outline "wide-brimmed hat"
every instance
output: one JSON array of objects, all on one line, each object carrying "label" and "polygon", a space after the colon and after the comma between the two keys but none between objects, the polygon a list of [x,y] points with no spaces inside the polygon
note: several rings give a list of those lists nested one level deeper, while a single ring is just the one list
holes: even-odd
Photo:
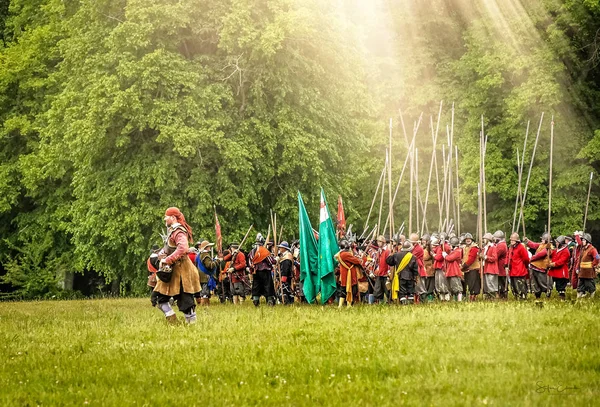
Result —
[{"label": "wide-brimmed hat", "polygon": [[290,246],[287,241],[282,241],[280,245],[278,245],[279,248],[283,248],[287,250],[290,250]]},{"label": "wide-brimmed hat", "polygon": [[201,243],[197,246],[199,251],[201,252],[208,247],[210,247],[214,246],[214,243],[211,243],[206,240],[205,240],[201,242],[199,242]]}]

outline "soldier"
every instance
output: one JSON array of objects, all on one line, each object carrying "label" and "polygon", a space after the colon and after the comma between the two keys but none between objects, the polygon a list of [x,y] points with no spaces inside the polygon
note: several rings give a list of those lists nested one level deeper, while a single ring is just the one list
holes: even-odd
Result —
[{"label": "soldier", "polygon": [[418,274],[416,282],[416,293],[415,302],[420,304],[420,299],[421,295],[426,296],[426,290],[424,285],[424,281],[420,282],[426,277],[425,267],[423,261],[424,255],[424,251],[423,247],[419,244],[420,240],[418,234],[412,232],[409,237],[412,248],[411,252],[417,261],[418,269]]},{"label": "soldier", "polygon": [[275,306],[275,292],[272,271],[276,262],[271,253],[268,249],[264,247],[265,241],[264,237],[259,233],[256,238],[255,245],[249,255],[251,262],[251,269],[253,274],[252,287],[252,297],[253,303],[257,308],[260,303],[260,297],[264,296],[268,305]]},{"label": "soldier", "polygon": [[481,289],[480,262],[478,258],[479,250],[477,245],[473,240],[471,233],[466,233],[464,239],[464,246],[461,270],[464,272],[464,279],[469,292],[469,301],[476,301]]},{"label": "soldier", "polygon": [[445,270],[444,253],[449,253],[450,251],[449,247],[445,248],[445,244],[435,237],[431,241],[434,263],[433,261],[433,266],[435,274],[435,291],[441,301],[449,301],[450,298],[448,281],[446,277]]},{"label": "soldier", "polygon": [[294,264],[293,266],[294,259],[289,246],[288,242],[284,241],[278,246],[279,254],[277,260],[278,261],[281,275],[282,293],[281,303],[285,304],[293,304],[294,300],[292,290],[293,270]]},{"label": "soldier", "polygon": [[186,222],[183,214],[175,207],[169,207],[165,213],[164,220],[167,226],[168,235],[164,247],[159,254],[161,258],[157,275],[159,279],[154,289],[157,293],[156,300],[158,308],[163,312],[168,322],[174,324],[178,322],[176,315],[170,304],[171,296],[177,301],[178,308],[184,314],[186,323],[192,324],[196,322],[194,294],[200,291],[200,285],[198,273],[188,256],[189,242],[192,238],[192,229]]},{"label": "soldier", "polygon": [[430,243],[430,237],[427,233],[421,237],[421,246],[424,252],[423,256],[424,276],[421,277],[422,285],[421,289],[423,297],[421,300],[430,302],[433,301],[433,297],[435,286],[435,271],[433,265],[434,257]]},{"label": "soldier", "polygon": [[526,276],[528,276],[528,272],[527,267],[529,263],[529,256],[524,244],[521,243],[518,233],[513,233],[510,237],[510,245],[508,253],[508,264],[511,287],[513,294],[517,299],[524,300],[527,298],[527,291]]},{"label": "soldier", "polygon": [[197,244],[198,253],[195,264],[198,267],[200,280],[201,288],[197,301],[200,305],[209,306],[210,303],[211,291],[216,288],[216,283],[214,277],[216,274],[218,266],[216,259],[213,259],[209,248],[215,245],[205,240]]},{"label": "soldier", "polygon": [[483,237],[483,241],[484,245],[481,259],[483,262],[484,285],[483,289],[487,299],[495,299],[498,294],[498,263],[497,250],[494,244],[494,236],[488,232]]},{"label": "soldier", "polygon": [[[225,261],[223,258],[218,259],[219,277],[217,283],[217,292],[220,302],[224,303],[228,300],[233,303],[232,284],[230,278],[227,272],[231,263],[230,261]],[[231,251],[227,249],[222,252],[224,257],[230,255]]]},{"label": "soldier", "polygon": [[460,247],[460,240],[456,237],[452,237],[449,242],[452,248],[451,253],[442,252],[442,255],[445,261],[445,267],[446,271],[445,275],[448,281],[449,289],[450,293],[458,302],[462,302],[463,292],[462,294],[463,288],[462,281],[464,277],[461,267],[461,262],[463,258],[463,251]]},{"label": "soldier", "polygon": [[590,294],[590,298],[594,297],[596,289],[595,285],[596,269],[600,262],[600,256],[594,246],[592,246],[591,235],[588,233],[584,233],[582,237],[576,234],[576,239],[582,248],[580,258],[578,276],[577,298],[582,298]]},{"label": "soldier", "polygon": [[494,233],[494,237],[496,244],[497,255],[498,261],[498,290],[499,298],[503,299],[507,298],[508,291],[507,270],[507,263],[508,247],[506,243],[505,238],[504,232],[499,230]]},{"label": "soldier", "polygon": [[377,239],[378,250],[377,251],[377,266],[374,271],[375,278],[374,281],[374,298],[377,303],[381,303],[384,302],[384,294],[387,298],[388,302],[390,301],[389,292],[386,288],[386,283],[388,278],[389,266],[386,261],[391,252],[384,236],[379,236]]},{"label": "soldier", "polygon": [[547,271],[550,260],[550,253],[552,249],[551,243],[552,239],[548,233],[544,233],[541,238],[541,243],[536,243],[531,241],[525,237],[523,239],[528,248],[536,250],[535,254],[530,258],[530,262],[529,264],[532,290],[536,298],[540,298],[542,293],[548,293],[551,289],[551,284],[549,284]]},{"label": "soldier", "polygon": [[362,261],[352,253],[349,242],[344,239],[339,242],[340,251],[333,256],[339,262],[340,276],[340,286],[346,295],[339,298],[339,307],[342,307],[346,301],[348,306],[351,307],[353,303],[359,300],[358,295],[358,268]]},{"label": "soldier", "polygon": [[229,246],[230,253],[224,256],[223,260],[226,262],[225,271],[229,277],[230,289],[234,304],[241,304],[245,299],[245,290],[243,282],[244,275],[246,268],[246,257],[240,249],[238,242],[232,242]]},{"label": "soldier", "polygon": [[418,275],[418,265],[415,256],[411,253],[413,246],[411,242],[405,241],[400,252],[390,255],[386,260],[387,264],[395,268],[392,289],[392,298],[394,298],[394,292],[397,290],[400,303],[404,305],[409,304],[414,302],[415,285],[415,281]]},{"label": "soldier", "polygon": [[555,239],[556,248],[551,253],[551,260],[548,266],[549,268],[548,275],[553,278],[560,299],[565,301],[566,295],[566,287],[569,281],[569,266],[570,254],[566,244],[565,236],[560,236]]}]

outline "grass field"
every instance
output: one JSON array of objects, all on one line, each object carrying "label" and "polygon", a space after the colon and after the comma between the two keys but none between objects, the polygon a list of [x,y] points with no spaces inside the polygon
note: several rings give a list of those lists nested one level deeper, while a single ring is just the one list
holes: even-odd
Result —
[{"label": "grass field", "polygon": [[302,306],[255,309],[249,302],[240,307],[212,303],[211,308],[199,310],[196,326],[167,327],[162,314],[145,299],[110,299],[102,300],[0,303],[0,406],[71,405],[137,405],[160,406],[283,405],[352,406],[401,405],[598,405],[600,398],[600,300],[576,302],[547,301],[541,309],[532,302],[437,304],[404,307],[392,306],[357,307],[340,310],[333,307]]}]

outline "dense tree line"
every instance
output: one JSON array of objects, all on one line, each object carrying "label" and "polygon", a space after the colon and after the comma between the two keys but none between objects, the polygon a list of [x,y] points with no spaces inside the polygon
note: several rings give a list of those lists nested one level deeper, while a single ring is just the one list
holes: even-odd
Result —
[{"label": "dense tree line", "polygon": [[[297,233],[297,190],[316,216],[321,185],[333,201],[338,193],[344,197],[349,223],[363,225],[384,160],[388,118],[394,118],[394,178],[398,177],[407,150],[399,122],[399,108],[410,130],[421,111],[425,120],[416,144],[424,156],[431,153],[429,115],[436,116],[440,100],[444,100],[443,127],[449,120],[449,104],[456,105],[455,134],[460,152],[461,201],[465,227],[474,228],[479,160],[477,146],[480,118],[484,114],[489,141],[487,164],[489,228],[510,230],[517,182],[516,147],[521,147],[528,119],[534,129],[542,111],[547,115],[532,176],[525,216],[531,234],[543,231],[546,222],[550,116],[555,115],[556,133],[554,175],[553,230],[565,233],[581,226],[590,170],[599,169],[600,129],[600,6],[598,1],[538,0],[521,7],[520,2],[498,2],[498,10],[489,10],[474,0],[398,1],[374,2],[368,13],[354,3],[311,0],[223,0],[195,1],[157,0],[0,0],[0,273],[10,296],[37,297],[60,295],[61,282],[72,273],[94,273],[108,282],[116,281],[122,293],[141,292],[145,281],[143,262],[150,246],[158,242],[164,208],[179,206],[199,237],[214,238],[214,207],[219,214],[225,238],[238,240],[251,223],[266,232],[270,209],[276,211],[289,240]],[[396,208],[396,219],[406,218],[407,186],[402,184]],[[598,199],[593,196],[587,229],[598,230]],[[425,174],[428,160],[420,166]]]}]

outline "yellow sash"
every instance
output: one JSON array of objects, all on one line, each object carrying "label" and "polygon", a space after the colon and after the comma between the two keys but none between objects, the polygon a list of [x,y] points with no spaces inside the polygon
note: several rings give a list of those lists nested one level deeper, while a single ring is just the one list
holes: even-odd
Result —
[{"label": "yellow sash", "polygon": [[400,264],[396,270],[394,276],[392,286],[392,300],[398,299],[399,284],[400,278],[400,272],[406,267],[413,257],[412,253],[408,252],[403,258]]}]

